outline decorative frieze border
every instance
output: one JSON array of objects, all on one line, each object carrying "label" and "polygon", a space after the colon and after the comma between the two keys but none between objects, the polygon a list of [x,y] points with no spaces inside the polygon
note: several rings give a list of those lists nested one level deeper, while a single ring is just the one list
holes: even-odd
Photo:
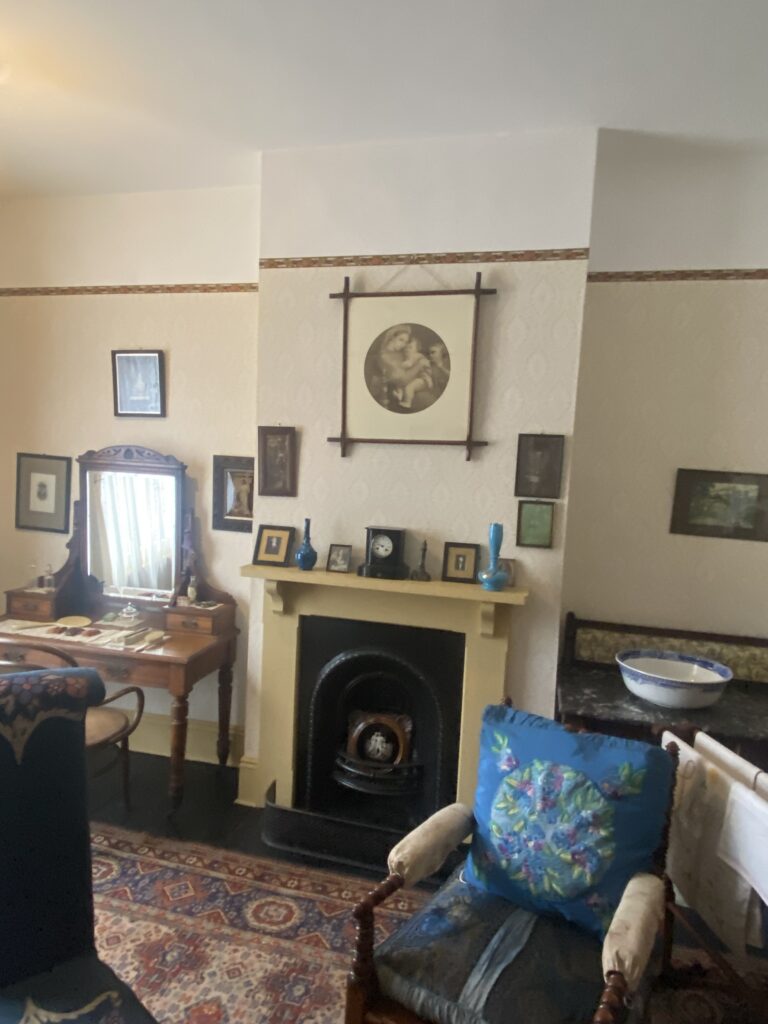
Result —
[{"label": "decorative frieze border", "polygon": [[764,268],[751,269],[665,270],[647,271],[597,271],[588,273],[587,278],[590,283],[651,282],[696,281],[768,280],[768,269]]},{"label": "decorative frieze border", "polygon": [[494,263],[581,260],[587,260],[590,252],[586,247],[565,249],[544,249],[509,251],[504,250],[490,251],[425,253],[302,257],[266,258],[260,261],[260,269],[298,269],[331,267],[405,265],[476,263]]},{"label": "decorative frieze border", "polygon": [[119,285],[104,285],[57,287],[36,287],[0,288],[0,297],[80,296],[87,295],[175,294],[198,293],[224,293],[257,292],[259,287],[257,282],[243,282],[239,283],[175,284]]}]

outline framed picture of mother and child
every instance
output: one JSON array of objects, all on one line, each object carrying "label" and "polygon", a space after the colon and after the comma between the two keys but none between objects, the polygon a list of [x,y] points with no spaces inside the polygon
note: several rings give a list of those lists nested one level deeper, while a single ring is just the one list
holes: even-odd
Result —
[{"label": "framed picture of mother and child", "polygon": [[474,288],[425,292],[349,292],[346,278],[344,291],[331,297],[344,299],[347,315],[344,319],[344,362],[342,388],[342,436],[332,441],[348,442],[376,442],[468,445],[484,444],[471,439],[473,370],[477,328],[477,305],[481,295],[492,294],[494,290],[481,288],[479,274]]}]

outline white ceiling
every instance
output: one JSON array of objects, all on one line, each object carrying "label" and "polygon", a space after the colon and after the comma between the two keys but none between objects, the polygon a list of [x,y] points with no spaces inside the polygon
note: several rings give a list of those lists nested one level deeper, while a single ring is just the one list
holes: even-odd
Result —
[{"label": "white ceiling", "polygon": [[7,194],[123,191],[249,184],[257,179],[257,152],[266,149],[390,139],[586,126],[746,140],[768,141],[768,0],[354,0],[0,0],[0,190]]}]

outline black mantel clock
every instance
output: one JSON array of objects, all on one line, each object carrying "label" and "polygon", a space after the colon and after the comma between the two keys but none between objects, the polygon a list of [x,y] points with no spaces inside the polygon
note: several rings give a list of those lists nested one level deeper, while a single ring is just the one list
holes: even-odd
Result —
[{"label": "black mantel clock", "polygon": [[406,579],[410,570],[404,562],[405,530],[386,527],[366,527],[366,560],[357,570],[359,576],[389,579]]}]

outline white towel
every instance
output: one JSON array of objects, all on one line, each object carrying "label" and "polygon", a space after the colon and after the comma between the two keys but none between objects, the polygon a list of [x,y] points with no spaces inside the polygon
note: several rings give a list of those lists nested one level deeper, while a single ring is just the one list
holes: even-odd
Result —
[{"label": "white towel", "polygon": [[664,732],[661,745],[673,742],[677,744],[680,754],[667,864],[668,874],[687,904],[697,911],[712,930],[734,952],[743,953],[747,942],[754,942],[753,919],[755,900],[751,884],[717,853],[731,789],[737,783],[698,752],[670,732]]},{"label": "white towel", "polygon": [[739,782],[734,782],[731,787],[718,848],[718,855],[747,881],[763,901],[768,903],[768,803]]}]

